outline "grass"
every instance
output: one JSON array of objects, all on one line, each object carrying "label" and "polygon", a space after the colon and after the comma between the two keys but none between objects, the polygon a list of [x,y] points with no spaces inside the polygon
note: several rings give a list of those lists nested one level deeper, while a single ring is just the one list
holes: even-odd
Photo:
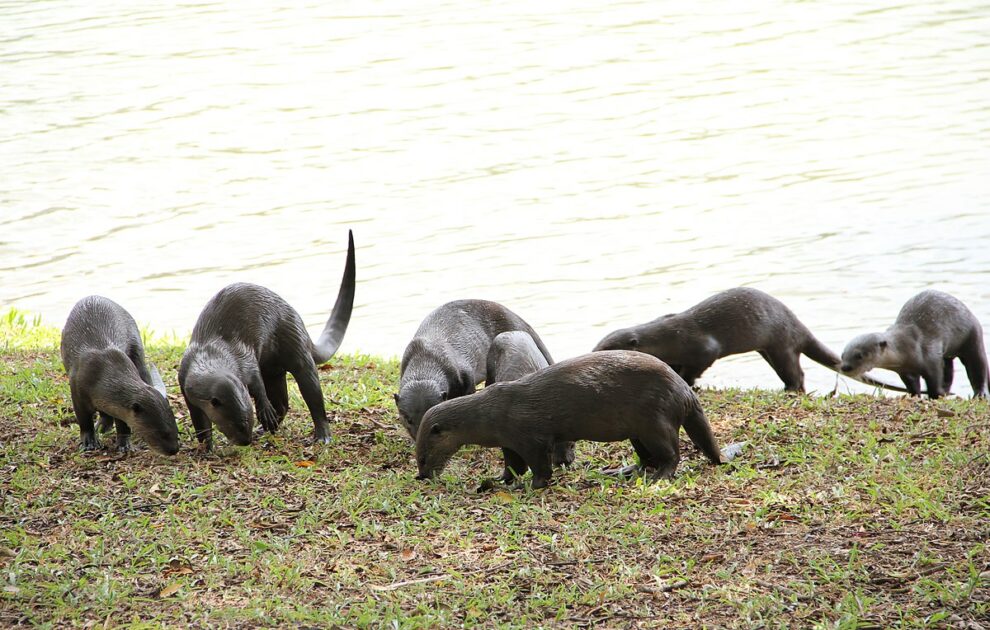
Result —
[{"label": "grass", "polygon": [[709,467],[685,437],[677,479],[650,485],[602,477],[597,469],[633,461],[629,444],[579,443],[577,467],[556,473],[551,488],[477,492],[480,482],[501,470],[495,450],[463,449],[436,482],[416,481],[411,444],[399,426],[391,396],[398,378],[396,362],[365,356],[338,356],[320,373],[331,412],[334,443],[324,448],[307,444],[313,427],[293,385],[292,410],[280,434],[247,447],[222,446],[215,455],[198,452],[175,378],[183,343],[149,335],[148,355],[162,370],[185,446],[174,459],[144,449],[125,459],[110,450],[82,454],[57,347],[58,333],[13,311],[0,319],[0,625],[135,627],[183,626],[438,627],[814,627],[818,628],[973,627],[990,617],[990,408],[985,401],[801,396],[754,390],[704,390],[700,397],[721,442],[747,441],[741,458],[717,469]]}]

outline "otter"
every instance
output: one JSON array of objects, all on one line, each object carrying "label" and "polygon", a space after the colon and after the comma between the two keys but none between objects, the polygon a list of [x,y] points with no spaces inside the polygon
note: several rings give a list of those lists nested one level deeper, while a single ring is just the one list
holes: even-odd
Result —
[{"label": "otter", "polygon": [[[510,331],[501,333],[494,338],[488,353],[486,364],[486,387],[496,383],[515,380],[549,366],[549,362],[539,349],[531,336],[523,331]],[[575,460],[574,442],[563,442],[554,445],[553,458],[554,465],[570,465]],[[506,466],[502,478],[508,484],[514,477],[513,471]],[[503,450],[505,462],[520,460],[518,455],[507,453]]]},{"label": "otter", "polygon": [[[740,287],[721,292],[680,313],[665,315],[644,324],[614,331],[606,336],[594,347],[594,351],[622,349],[635,350],[652,355],[666,362],[691,386],[716,360],[729,355],[757,351],[770,365],[783,382],[787,391],[804,392],[804,375],[798,358],[802,354],[838,373],[841,361],[839,357],[820,342],[781,301],[757,289]],[[867,384],[897,391],[906,390],[882,382],[867,375],[860,374],[855,378]]]},{"label": "otter", "polygon": [[272,290],[254,284],[236,283],[223,288],[205,306],[193,329],[190,343],[182,357],[178,378],[199,442],[209,451],[213,448],[212,428],[214,424],[236,445],[246,445],[252,442],[254,423],[251,402],[253,398],[258,419],[265,430],[274,434],[288,411],[287,372],[293,375],[313,419],[315,443],[330,442],[330,430],[316,366],[330,360],[341,343],[351,315],[355,290],[355,260],[353,234],[349,231],[347,258],[336,302],[321,334],[315,343],[310,337],[298,312]]},{"label": "otter", "polygon": [[640,459],[639,468],[653,479],[672,477],[679,461],[679,430],[682,425],[693,442],[715,464],[721,463],[721,453],[699,401],[689,386],[664,362],[643,353],[622,350],[596,352],[565,360],[516,380],[492,385],[470,396],[446,401],[426,411],[416,441],[418,479],[434,478],[463,444],[506,448],[506,467],[520,473],[533,469],[533,488],[546,487],[552,474],[551,453],[553,445],[562,441],[587,440],[607,442],[629,439]]},{"label": "otter", "polygon": [[157,390],[152,373],[147,366],[140,332],[134,319],[122,306],[107,298],[93,294],[78,301],[71,310],[61,335],[60,352],[63,364],[68,375],[74,413],[80,429],[81,448],[85,451],[101,448],[92,416],[99,412],[101,430],[108,430],[112,422],[116,432],[116,448],[123,453],[131,452],[131,431],[136,432],[152,449],[167,455],[175,455],[179,450],[178,430],[175,418],[163,391]]},{"label": "otter", "polygon": [[414,441],[423,415],[428,409],[441,402],[474,392],[476,386],[485,379],[487,357],[492,340],[501,332],[520,330],[529,333],[549,365],[553,363],[551,356],[540,338],[528,323],[503,305],[486,300],[464,299],[446,303],[428,314],[405,349],[401,360],[399,390],[394,397],[401,421]]},{"label": "otter", "polygon": [[953,378],[953,359],[958,357],[964,365],[975,397],[988,397],[988,364],[981,325],[975,316],[959,299],[940,291],[926,290],[909,299],[901,309],[894,322],[885,332],[864,334],[852,339],[842,352],[841,367],[842,373],[854,376],[875,367],[896,371],[910,394],[916,396],[921,394],[920,379],[924,379],[928,396],[935,399],[949,392]]}]

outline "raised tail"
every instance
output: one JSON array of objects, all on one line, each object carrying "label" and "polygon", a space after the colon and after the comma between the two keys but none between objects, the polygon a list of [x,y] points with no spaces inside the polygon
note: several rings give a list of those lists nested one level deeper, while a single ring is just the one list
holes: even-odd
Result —
[{"label": "raised tail", "polygon": [[840,371],[841,358],[825,346],[819,340],[809,333],[809,340],[801,352],[818,363],[838,373],[868,385],[892,391],[904,393],[909,392],[906,388],[879,380],[867,374],[856,376],[845,374]]},{"label": "raised tail", "polygon": [[349,229],[348,242],[348,249],[345,267],[336,301],[331,314],[319,338],[314,342],[312,354],[314,362],[318,365],[326,362],[334,355],[343,339],[351,316],[355,291],[356,267],[353,234]]},{"label": "raised tail", "polygon": [[713,464],[720,464],[722,461],[720,448],[697,398],[692,392],[686,415],[682,424],[688,436],[694,444],[698,448],[706,455]]}]

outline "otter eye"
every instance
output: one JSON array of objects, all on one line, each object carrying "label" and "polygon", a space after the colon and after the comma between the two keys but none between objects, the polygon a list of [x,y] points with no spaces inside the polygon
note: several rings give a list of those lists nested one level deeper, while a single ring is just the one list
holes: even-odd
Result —
[{"label": "otter eye", "polygon": [[439,434],[443,432],[442,426],[438,425],[434,425],[431,429],[431,433],[435,434]]},{"label": "otter eye", "polygon": [[860,360],[864,357],[863,356],[861,352],[856,352],[854,355],[854,359],[859,360]]},{"label": "otter eye", "polygon": [[629,346],[634,348],[638,346],[638,342],[639,343],[637,338],[631,338],[629,341]]},{"label": "otter eye", "polygon": [[140,403],[133,403],[131,406],[132,411],[137,414],[138,414],[142,413],[143,409],[143,408]]},{"label": "otter eye", "polygon": [[221,402],[219,398],[213,397],[215,398],[211,398],[210,403],[213,407],[220,407],[222,403]]}]

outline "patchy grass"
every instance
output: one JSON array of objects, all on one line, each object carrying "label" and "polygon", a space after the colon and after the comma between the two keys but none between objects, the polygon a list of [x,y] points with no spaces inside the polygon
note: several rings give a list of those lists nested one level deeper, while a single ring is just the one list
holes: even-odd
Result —
[{"label": "patchy grass", "polygon": [[0,625],[165,626],[534,627],[542,626],[681,627],[971,627],[990,618],[990,409],[985,401],[927,401],[861,396],[822,398],[761,391],[701,391],[701,398],[721,442],[748,441],[741,459],[715,470],[684,438],[684,460],[674,482],[618,482],[597,473],[599,468],[633,461],[630,445],[579,443],[577,468],[556,473],[551,489],[475,492],[482,480],[499,473],[497,452],[479,448],[462,450],[436,482],[416,482],[411,444],[399,427],[391,396],[397,380],[397,364],[366,356],[335,357],[321,373],[336,439],[326,448],[307,444],[313,428],[294,385],[292,409],[280,435],[264,437],[252,447],[224,447],[211,456],[198,451],[175,378],[182,347],[176,340],[150,340],[149,357],[161,368],[179,423],[185,449],[170,459],[143,449],[123,460],[111,451],[81,454],[57,347],[58,334],[14,314],[0,322]]}]

